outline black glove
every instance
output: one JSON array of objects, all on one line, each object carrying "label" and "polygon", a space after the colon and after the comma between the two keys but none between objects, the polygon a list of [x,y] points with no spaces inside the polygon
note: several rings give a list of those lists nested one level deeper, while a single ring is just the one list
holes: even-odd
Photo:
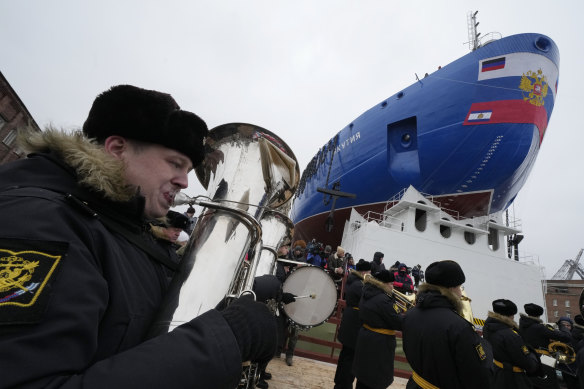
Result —
[{"label": "black glove", "polygon": [[270,361],[275,354],[277,342],[277,323],[275,317],[269,310],[265,304],[256,302],[247,295],[241,297],[229,305],[225,310],[221,312],[235,336],[242,356],[242,361],[249,361],[261,363],[266,363]]},{"label": "black glove", "polygon": [[284,292],[282,295],[282,299],[281,300],[284,304],[288,304],[296,301],[295,297],[297,296],[291,293]]}]

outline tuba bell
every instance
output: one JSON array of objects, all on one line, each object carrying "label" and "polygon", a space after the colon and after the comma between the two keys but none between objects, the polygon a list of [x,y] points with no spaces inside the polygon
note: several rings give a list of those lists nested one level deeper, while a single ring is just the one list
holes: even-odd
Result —
[{"label": "tuba bell", "polygon": [[249,269],[254,261],[252,257],[248,266],[244,266],[249,249],[258,246],[262,236],[260,221],[266,210],[280,207],[289,201],[296,189],[300,174],[297,161],[291,149],[275,134],[258,126],[242,123],[232,123],[219,126],[211,130],[206,140],[206,156],[204,162],[195,170],[200,182],[207,191],[207,199],[189,199],[184,196],[178,197],[179,202],[197,204],[204,207],[188,242],[178,271],[172,280],[167,294],[151,330],[151,336],[172,331],[177,327],[216,307],[220,303],[238,297],[249,285],[254,276]]}]

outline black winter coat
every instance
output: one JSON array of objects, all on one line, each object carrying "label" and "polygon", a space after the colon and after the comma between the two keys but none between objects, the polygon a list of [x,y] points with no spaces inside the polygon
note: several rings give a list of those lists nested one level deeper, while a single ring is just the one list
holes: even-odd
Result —
[{"label": "black winter coat", "polygon": [[[543,349],[547,350],[550,342],[555,340],[566,343],[571,342],[571,334],[563,332],[559,330],[555,330],[543,324],[542,320],[538,318],[520,314],[519,327],[519,332],[526,344],[537,350]],[[556,372],[556,370],[552,367],[543,364],[542,368],[547,378],[533,377],[529,377],[534,386],[540,388],[559,388]]]},{"label": "black winter coat", "polygon": [[371,274],[374,275],[378,272],[384,270],[386,270],[385,266],[380,259],[375,259],[371,261]]},{"label": "black winter coat", "polygon": [[[532,388],[531,382],[526,375],[535,375],[541,373],[541,366],[538,355],[531,348],[530,350],[516,330],[517,326],[511,319],[489,311],[488,317],[483,328],[483,337],[492,345],[494,360],[502,364],[503,368],[495,365],[494,374],[493,388],[502,389],[513,389]],[[525,370],[523,372],[513,371],[513,367]]]},{"label": "black winter coat", "polygon": [[[395,335],[388,335],[380,333],[361,327],[358,335],[353,364],[353,373],[357,380],[374,389],[380,389],[385,388],[393,382],[394,364],[396,341]],[[370,284],[365,284],[359,307],[359,317],[363,324],[375,329],[402,330],[402,317],[398,314],[399,308],[395,305],[395,301],[380,289]]]},{"label": "black winter coat", "polygon": [[[221,313],[212,310],[166,334],[147,340],[149,328],[167,287],[167,279],[162,265],[122,235],[105,226],[102,219],[106,212],[121,225],[147,243],[151,235],[142,226],[143,199],[138,197],[128,202],[118,202],[78,184],[78,173],[53,154],[35,154],[26,159],[0,166],[0,258],[14,256],[12,263],[27,261],[32,279],[19,281],[34,294],[17,296],[20,288],[0,293],[0,387],[33,388],[49,387],[54,388],[234,388],[241,377],[241,355],[234,335]],[[78,149],[76,144],[61,144],[64,150],[73,151]],[[38,264],[31,273],[30,263]]]},{"label": "black winter coat", "polygon": [[[493,359],[490,345],[476,333],[473,326],[458,314],[462,308],[458,299],[447,289],[426,284],[419,287],[416,306],[406,312],[403,323],[403,348],[409,363],[413,370],[427,381],[442,389],[489,389],[492,378]],[[407,389],[420,388],[411,378],[407,385]]]},{"label": "black winter coat", "polygon": [[356,346],[357,338],[361,324],[359,316],[359,303],[362,295],[363,287],[363,282],[356,274],[350,274],[347,279],[345,290],[346,307],[345,307],[339,328],[338,334],[338,338],[344,347],[350,348],[354,350]]}]

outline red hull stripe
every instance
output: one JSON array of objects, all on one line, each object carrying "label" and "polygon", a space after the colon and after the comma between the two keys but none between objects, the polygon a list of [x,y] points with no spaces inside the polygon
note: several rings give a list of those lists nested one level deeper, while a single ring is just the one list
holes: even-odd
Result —
[{"label": "red hull stripe", "polygon": [[[536,106],[524,100],[502,100],[496,101],[476,103],[472,103],[463,125],[478,125],[502,123],[528,123],[536,125],[539,131],[541,144],[548,122],[547,112],[543,106]],[[485,112],[487,111],[493,112],[488,120],[478,121],[468,121],[472,114],[478,112]]]}]

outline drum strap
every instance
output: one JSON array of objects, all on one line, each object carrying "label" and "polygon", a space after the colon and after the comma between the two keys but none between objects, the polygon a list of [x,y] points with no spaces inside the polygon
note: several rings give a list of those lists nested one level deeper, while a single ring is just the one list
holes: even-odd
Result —
[{"label": "drum strap", "polygon": [[422,388],[423,389],[438,389],[440,388],[436,386],[427,381],[422,377],[418,375],[415,371],[412,371],[413,374],[412,377],[416,384]]},{"label": "drum strap", "polygon": [[374,328],[366,324],[363,324],[363,327],[371,331],[382,334],[387,335],[395,335],[396,332],[397,331],[384,328]]},{"label": "drum strap", "polygon": [[[515,366],[512,367],[513,372],[520,373],[524,373],[525,371],[525,370],[519,367]],[[493,360],[493,363],[498,367],[502,369],[504,368],[504,364],[496,360]]]}]

